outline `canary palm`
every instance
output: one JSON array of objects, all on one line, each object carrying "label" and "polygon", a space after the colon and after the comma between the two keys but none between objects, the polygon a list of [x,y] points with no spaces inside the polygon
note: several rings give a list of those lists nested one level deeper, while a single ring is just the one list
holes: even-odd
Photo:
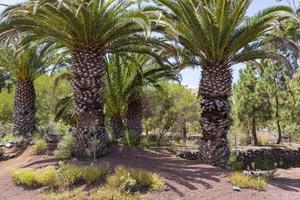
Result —
[{"label": "canary palm", "polygon": [[[31,37],[26,41],[49,41],[58,43],[66,47],[70,50],[72,58],[72,65],[71,69],[72,77],[72,86],[74,91],[75,105],[77,117],[76,129],[73,133],[73,138],[75,147],[74,155],[79,158],[89,158],[91,153],[91,149],[95,150],[98,157],[106,154],[108,139],[104,126],[103,103],[104,83],[103,76],[105,75],[106,65],[105,57],[107,53],[125,52],[130,51],[144,52],[149,49],[148,44],[160,45],[159,40],[144,36],[149,34],[151,21],[144,12],[134,9],[132,1],[96,0],[45,0],[33,1],[6,9],[1,20],[6,22],[0,27],[1,37],[3,37],[14,34],[16,30],[21,31],[30,32]],[[96,145],[91,143],[91,138],[99,143]],[[151,50],[147,52],[151,55]]]},{"label": "canary palm", "polygon": [[179,0],[175,1],[163,0],[156,0],[157,4],[161,7],[161,12],[165,14],[160,20],[169,27],[167,33],[173,36],[178,42],[181,53],[186,64],[192,66],[200,66],[202,70],[199,93],[202,97],[201,104],[203,110],[200,121],[202,129],[203,136],[200,142],[199,151],[201,159],[207,163],[222,167],[226,167],[229,154],[229,149],[227,139],[227,134],[232,123],[232,119],[230,115],[231,108],[228,99],[231,95],[232,75],[232,66],[239,63],[262,58],[270,58],[285,61],[283,57],[271,52],[267,52],[264,48],[264,42],[261,38],[265,33],[275,28],[276,22],[288,16],[291,10],[286,6],[271,7],[264,10],[252,17],[246,17],[246,12],[252,1],[248,0]]},{"label": "canary palm", "polygon": [[10,74],[14,80],[16,86],[14,99],[13,120],[13,125],[14,131],[18,132],[24,135],[28,133],[32,133],[35,129],[36,121],[35,119],[36,105],[35,106],[36,96],[34,86],[34,80],[47,71],[47,69],[51,64],[55,64],[53,57],[53,49],[50,44],[45,45],[32,47],[25,50],[19,50],[16,45],[10,45],[2,47],[0,51],[0,67],[2,67],[9,71]]},{"label": "canary palm", "polygon": [[[126,55],[111,57],[109,61],[107,77],[107,86],[108,86],[106,94],[107,99],[106,104],[106,110],[111,117],[111,123],[114,135],[118,138],[120,138],[124,132],[124,120],[126,124],[125,127],[127,131],[131,131],[136,133],[138,138],[143,131],[142,124],[142,93],[144,87],[159,87],[159,82],[162,80],[178,80],[179,77],[177,76],[175,67],[165,62],[159,65],[156,61],[147,55],[131,54],[126,54]],[[124,119],[126,114],[126,121]],[[161,60],[167,60],[165,58]]]}]

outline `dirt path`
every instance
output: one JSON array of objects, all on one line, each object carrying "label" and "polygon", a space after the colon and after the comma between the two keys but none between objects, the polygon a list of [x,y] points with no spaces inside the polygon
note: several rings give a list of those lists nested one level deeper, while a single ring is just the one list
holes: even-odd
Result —
[{"label": "dirt path", "polygon": [[[214,199],[226,200],[300,200],[300,168],[285,170],[279,170],[279,177],[270,181],[267,191],[261,192],[250,190],[242,190],[242,192],[234,192],[228,180],[229,171],[216,168],[202,164],[196,161],[189,161],[178,158],[169,152],[162,149],[150,150],[130,149],[119,146],[106,157],[98,162],[109,161],[113,167],[120,164],[132,167],[146,169],[160,174],[165,180],[170,189],[169,191],[152,193],[144,196],[144,199],[148,200],[216,200]],[[4,162],[0,162],[0,200],[33,200],[37,199],[37,194],[43,189],[28,190],[21,187],[15,186],[10,177],[10,173],[15,169],[23,167],[40,167],[57,164],[59,162],[51,156],[31,156],[31,149],[27,149],[20,157]],[[72,162],[87,164],[87,163],[73,160]]]}]

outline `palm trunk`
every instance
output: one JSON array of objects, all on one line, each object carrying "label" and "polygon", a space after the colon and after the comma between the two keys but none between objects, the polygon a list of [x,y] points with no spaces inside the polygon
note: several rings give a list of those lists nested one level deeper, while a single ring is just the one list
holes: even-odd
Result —
[{"label": "palm trunk", "polygon": [[138,135],[137,136],[139,139],[141,135],[143,130],[142,125],[142,97],[138,96],[137,97],[133,97],[129,99],[127,111],[127,116],[126,129],[127,131],[131,131]]},{"label": "palm trunk", "polygon": [[202,72],[202,77],[200,82],[199,93],[202,97],[201,105],[202,111],[200,122],[203,136],[200,140],[199,152],[200,158],[205,162],[209,164],[223,168],[228,168],[228,160],[230,152],[227,139],[227,135],[229,130],[232,123],[232,119],[230,115],[231,107],[228,98],[230,97],[231,93],[232,76],[231,71],[228,66],[215,66],[204,66]]},{"label": "palm trunk", "polygon": [[256,131],[256,121],[254,116],[252,119],[252,135],[255,147],[256,146],[260,145],[259,144]]},{"label": "palm trunk", "polygon": [[33,133],[33,130],[34,132],[36,128],[35,126],[36,122],[35,118],[36,108],[35,102],[36,100],[36,96],[34,86],[32,81],[24,81],[18,80],[16,83],[16,87],[14,100],[13,127],[14,131],[15,131],[23,135],[23,136],[27,136],[28,133]]},{"label": "palm trunk", "polygon": [[277,93],[275,98],[276,100],[276,117],[275,115],[276,119],[276,122],[278,131],[278,135],[277,144],[280,144],[282,139],[281,126],[280,126],[279,111],[279,100],[277,95]]},{"label": "palm trunk", "polygon": [[124,134],[124,124],[122,119],[121,116],[113,116],[112,118],[111,116],[110,122],[112,129],[112,133],[115,139],[121,139]]},{"label": "palm trunk", "polygon": [[104,53],[98,48],[94,46],[82,46],[72,51],[72,59],[73,65],[71,69],[72,73],[72,85],[74,92],[76,114],[77,120],[76,127],[72,134],[74,143],[74,156],[80,159],[88,159],[101,157],[107,153],[108,137],[105,131],[103,107],[103,95],[105,86],[103,80],[106,68],[106,63]]}]

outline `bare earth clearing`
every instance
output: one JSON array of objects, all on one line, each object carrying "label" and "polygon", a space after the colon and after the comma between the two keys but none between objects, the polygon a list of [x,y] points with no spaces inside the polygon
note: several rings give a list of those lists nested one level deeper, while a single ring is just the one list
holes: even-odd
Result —
[{"label": "bare earth clearing", "polygon": [[[110,162],[113,167],[120,164],[132,167],[146,169],[160,174],[165,180],[170,189],[169,191],[163,191],[145,195],[143,199],[168,200],[210,200],[214,199],[229,200],[250,200],[255,199],[259,200],[263,199],[272,200],[300,200],[300,168],[296,168],[287,170],[278,170],[278,176],[274,179],[270,181],[267,191],[262,192],[244,189],[240,192],[234,192],[231,185],[228,181],[228,176],[231,172],[203,164],[197,161],[189,161],[178,158],[167,150],[161,148],[149,150],[133,149],[129,149],[122,146],[118,146],[107,156],[98,162],[106,161]],[[17,168],[28,167],[37,168],[52,165],[57,165],[58,161],[51,154],[42,156],[32,156],[32,149],[28,148],[22,155],[17,158],[8,161],[0,162],[0,200],[33,200],[37,199],[37,194],[43,191],[43,188],[33,189],[25,189],[21,186],[17,186],[11,181],[10,173]],[[88,164],[86,163],[73,160],[70,162],[75,162],[83,164]]]}]

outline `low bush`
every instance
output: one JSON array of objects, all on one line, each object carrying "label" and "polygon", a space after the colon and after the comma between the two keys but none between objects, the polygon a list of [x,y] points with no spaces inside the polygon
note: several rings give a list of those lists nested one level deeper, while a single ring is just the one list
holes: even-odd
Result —
[{"label": "low bush", "polygon": [[229,165],[230,169],[232,169],[234,171],[242,171],[244,168],[245,167],[243,163],[242,162],[238,162],[235,155],[230,155],[229,161]]},{"label": "low bush", "polygon": [[36,180],[40,185],[47,186],[52,189],[56,187],[58,185],[57,180],[57,172],[54,166],[50,166],[36,171],[36,177],[35,175]]},{"label": "low bush", "polygon": [[125,132],[122,138],[122,143],[129,146],[137,146],[140,142],[140,136],[138,136],[138,134],[134,131],[128,131],[126,132]]},{"label": "low bush", "polygon": [[46,153],[48,146],[46,141],[41,139],[37,140],[36,140],[34,145],[33,146],[33,150],[34,154],[40,155]]},{"label": "low bush", "polygon": [[267,180],[264,178],[259,178],[247,175],[244,175],[246,174],[239,172],[237,172],[233,174],[229,177],[231,184],[232,184],[241,188],[250,188],[258,190],[265,190],[267,186]]},{"label": "low bush", "polygon": [[267,171],[274,170],[276,168],[275,163],[274,164],[271,160],[265,159],[258,158],[260,159],[256,159],[255,162],[255,169],[257,169]]},{"label": "low bush", "polygon": [[140,169],[127,168],[123,166],[118,166],[115,171],[113,175],[109,177],[107,183],[110,187],[118,189],[121,191],[125,191],[129,192],[132,191],[136,191],[138,187],[142,186],[147,188],[152,191],[158,190],[164,187],[164,183],[160,177],[156,174],[145,171],[144,171]]},{"label": "low bush", "polygon": [[104,163],[100,165],[89,166],[87,167],[83,167],[81,171],[82,177],[85,181],[87,183],[91,185],[99,182],[105,181],[107,176],[109,172],[109,165],[108,163]]},{"label": "low bush", "polygon": [[66,160],[70,159],[72,155],[73,145],[73,141],[71,135],[65,135],[62,140],[58,143],[58,145],[57,149],[54,154],[55,154],[55,157],[61,160]]},{"label": "low bush", "polygon": [[76,200],[87,200],[88,198],[88,193],[79,189],[77,189],[73,191],[66,191],[59,193],[53,192],[41,193],[38,198],[40,200]]},{"label": "low bush", "polygon": [[259,144],[263,146],[271,145],[270,144],[270,143],[269,139],[265,138],[260,138],[259,140]]},{"label": "low bush", "polygon": [[26,186],[26,187],[30,187],[38,185],[38,183],[36,177],[36,173],[34,169],[30,169],[26,168],[28,169],[19,169],[13,172],[12,174],[12,178],[15,183]]},{"label": "low bush", "polygon": [[0,144],[5,144],[9,141],[13,141],[17,138],[16,137],[13,133],[5,133],[7,134],[0,135],[1,136],[0,139]]},{"label": "low bush", "polygon": [[145,136],[147,137],[143,137],[140,142],[140,146],[143,147],[148,148],[157,146],[157,141],[149,136]]},{"label": "low bush", "polygon": [[123,193],[118,190],[114,189],[110,187],[104,187],[99,190],[91,195],[93,197],[90,199],[95,200],[138,200],[140,199],[140,195],[137,193],[133,194]]},{"label": "low bush", "polygon": [[80,166],[68,164],[67,165],[63,164],[62,164],[57,171],[57,179],[58,187],[62,189],[65,189],[69,187],[82,178],[82,171]]}]

